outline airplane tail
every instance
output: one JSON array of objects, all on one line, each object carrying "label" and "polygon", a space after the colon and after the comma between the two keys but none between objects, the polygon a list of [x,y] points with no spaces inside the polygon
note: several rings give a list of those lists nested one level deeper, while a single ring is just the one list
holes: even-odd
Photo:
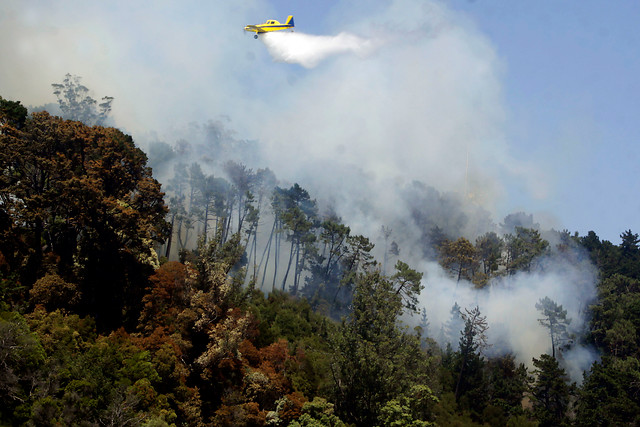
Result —
[{"label": "airplane tail", "polygon": [[285,24],[290,25],[292,26],[290,27],[294,27],[294,20],[292,15],[289,15],[286,20]]}]

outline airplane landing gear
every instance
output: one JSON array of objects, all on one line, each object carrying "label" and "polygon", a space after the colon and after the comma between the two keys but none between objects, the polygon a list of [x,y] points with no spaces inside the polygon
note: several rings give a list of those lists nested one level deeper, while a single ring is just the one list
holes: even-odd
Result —
[{"label": "airplane landing gear", "polygon": [[258,39],[258,35],[256,33],[254,36],[254,39]]}]

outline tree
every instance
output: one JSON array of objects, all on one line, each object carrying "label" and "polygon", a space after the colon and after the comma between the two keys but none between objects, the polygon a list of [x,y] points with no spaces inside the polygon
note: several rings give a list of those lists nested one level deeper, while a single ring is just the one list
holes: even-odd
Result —
[{"label": "tree", "polygon": [[389,239],[392,233],[392,229],[390,227],[382,225],[380,229],[380,232],[384,240],[383,256],[382,269],[382,273],[386,275],[386,271],[389,251],[388,244],[389,246]]},{"label": "tree", "polygon": [[313,400],[304,404],[302,408],[302,414],[299,419],[289,424],[290,427],[344,427],[345,425],[334,413],[334,405],[323,398],[315,396]]},{"label": "tree", "polygon": [[321,242],[323,243],[322,260],[326,260],[326,265],[324,266],[322,275],[325,281],[336,277],[336,274],[339,270],[339,266],[341,261],[347,252],[347,240],[350,234],[350,228],[341,223],[339,219],[336,218],[323,221],[321,225],[322,229],[321,234]]},{"label": "tree", "polygon": [[[287,233],[287,240],[291,241],[289,256],[287,266],[282,284],[282,290],[285,290],[288,276],[295,255],[295,261],[294,283],[292,289],[294,295],[297,291],[299,286],[298,282],[299,274],[301,249],[307,243],[311,243],[315,240],[315,236],[311,232],[316,223],[317,209],[315,200],[311,200],[308,192],[300,187],[297,183],[285,192],[284,209],[281,216],[284,229]],[[303,254],[302,261],[305,261],[305,254]]]},{"label": "tree", "polygon": [[225,179],[215,177],[212,175],[207,175],[198,180],[198,196],[195,200],[199,207],[198,211],[201,215],[201,220],[203,224],[203,229],[202,233],[205,243],[208,241],[208,235],[210,216],[211,214],[215,219],[215,225],[214,230],[217,230],[220,224],[224,239],[228,231],[230,216],[229,209],[230,209],[228,196],[230,185]]},{"label": "tree", "polygon": [[[249,259],[252,259],[253,265],[253,274],[250,280],[257,282],[258,273],[264,260],[264,254],[258,262],[258,243],[257,239],[261,216],[264,210],[263,207],[266,196],[272,193],[277,181],[275,175],[269,168],[257,170],[254,176],[254,186],[252,195],[254,199],[248,207],[247,221],[249,222],[249,229],[248,238],[251,242],[251,246],[249,250]],[[265,278],[263,275],[263,283]]]},{"label": "tree", "polygon": [[623,258],[624,256],[631,257],[636,256],[640,254],[640,246],[639,248],[640,238],[637,233],[633,233],[630,229],[619,235],[622,240],[620,245],[622,252]]},{"label": "tree", "polygon": [[567,318],[567,311],[563,309],[562,305],[559,305],[548,297],[541,299],[535,305],[537,310],[540,311],[543,317],[538,320],[540,324],[548,329],[551,340],[552,352],[552,356],[555,360],[556,354],[556,349],[560,347],[561,343],[569,341],[569,336],[567,330],[567,326],[571,323],[571,319]]},{"label": "tree", "polygon": [[404,307],[412,311],[417,311],[417,306],[418,302],[417,297],[424,288],[421,282],[423,274],[410,268],[408,264],[398,260],[395,267],[396,273],[391,278],[393,284],[395,289],[395,293],[401,297]]},{"label": "tree", "polygon": [[138,328],[149,334],[159,327],[166,328],[171,334],[180,330],[179,314],[187,307],[193,294],[195,285],[193,277],[195,273],[193,268],[174,261],[170,261],[161,265],[149,279],[150,284],[142,300],[143,305],[139,319]]},{"label": "tree", "polygon": [[456,301],[450,310],[451,317],[444,326],[443,331],[444,337],[447,341],[452,347],[457,348],[457,343],[456,338],[460,336],[464,329],[464,322],[461,315],[461,308]]},{"label": "tree", "polygon": [[261,289],[266,279],[267,268],[269,264],[272,248],[274,253],[273,274],[272,290],[276,290],[276,280],[278,271],[280,252],[280,239],[281,231],[283,228],[283,213],[287,207],[286,203],[287,197],[287,190],[281,188],[276,185],[271,194],[271,209],[273,216],[273,224],[269,238],[263,254],[263,258],[266,258],[264,265]]},{"label": "tree", "polygon": [[478,265],[476,248],[466,239],[462,237],[453,242],[447,242],[442,245],[441,249],[440,262],[443,267],[451,272],[458,282],[462,279],[472,280]]},{"label": "tree", "polygon": [[78,304],[81,299],[81,295],[77,288],[77,284],[68,283],[56,274],[47,273],[46,275],[36,281],[30,291],[31,301],[35,304],[42,304],[50,310],[62,308],[71,308]]},{"label": "tree", "polygon": [[440,401],[428,386],[422,385],[414,385],[406,395],[402,395],[389,401],[382,407],[379,422],[381,426],[398,427],[429,427],[438,425],[434,421],[434,407]]},{"label": "tree", "polygon": [[568,379],[565,371],[559,365],[555,358],[546,354],[542,354],[539,359],[533,358],[534,372],[533,370],[534,378],[530,390],[534,415],[540,423],[541,427],[551,427],[568,425],[567,412],[573,389],[568,383]]},{"label": "tree", "polygon": [[[9,242],[15,242],[12,252],[17,258],[13,264],[20,267],[20,281],[29,286],[51,269],[68,283],[77,283],[82,294],[80,310],[95,313],[101,326],[120,325],[124,318],[131,322],[137,316],[146,278],[158,262],[154,246],[165,239],[169,228],[165,220],[166,211],[159,185],[146,165],[147,158],[130,137],[113,128],[89,127],[77,122],[66,121],[43,112],[32,114],[21,130],[0,135],[0,216],[7,220],[5,234]],[[17,245],[21,240],[27,243],[24,252],[16,254]]]},{"label": "tree", "polygon": [[402,299],[394,287],[393,283],[376,271],[358,275],[354,290],[351,314],[342,323],[337,334],[331,338],[333,353],[331,368],[334,381],[334,392],[338,415],[344,420],[359,425],[375,425],[382,413],[382,409],[387,402],[404,394],[408,394],[412,386],[430,382],[427,376],[429,361],[426,355],[421,349],[419,336],[407,333],[398,327],[397,321],[403,309]]},{"label": "tree", "polygon": [[0,95],[0,134],[4,133],[2,129],[6,126],[10,126],[19,130],[24,125],[29,111],[18,101],[13,101],[5,100]]},{"label": "tree", "polygon": [[114,98],[109,96],[103,97],[100,104],[89,95],[90,91],[87,87],[81,84],[81,77],[68,74],[66,74],[62,84],[54,83],[52,86],[65,119],[80,121],[90,126],[97,125],[103,126],[111,110],[111,105]]},{"label": "tree", "polygon": [[517,416],[523,414],[522,401],[527,390],[528,382],[527,370],[523,363],[516,365],[515,358],[512,354],[501,356],[487,360],[488,376],[488,402],[489,406],[497,409],[506,418]]},{"label": "tree", "polygon": [[585,374],[585,379],[579,390],[576,408],[576,426],[605,426],[638,425],[640,421],[640,402],[638,398],[640,394],[640,361],[635,357],[617,358],[608,356],[604,356],[601,361],[595,362],[591,367],[589,372]]},{"label": "tree", "polygon": [[475,246],[479,261],[481,264],[483,269],[483,273],[488,277],[495,273],[498,270],[501,258],[503,243],[502,239],[494,232],[489,232],[477,238]]},{"label": "tree", "polygon": [[619,235],[622,240],[620,246],[619,246],[621,254],[619,261],[621,271],[622,273],[631,277],[640,278],[640,238],[638,234],[634,233],[630,229]]},{"label": "tree", "polygon": [[[0,408],[0,420],[5,421],[11,420],[13,410],[29,399],[29,393],[37,386],[38,380],[37,372],[45,360],[44,351],[36,336],[31,332],[25,319],[16,312],[0,312],[0,397],[3,403]],[[18,420],[14,420],[16,425]]]},{"label": "tree", "polygon": [[534,265],[534,260],[545,253],[549,245],[547,241],[542,239],[538,231],[531,228],[515,227],[515,235],[511,234],[507,234],[504,238],[505,242],[505,266],[508,274],[514,274],[518,271],[530,271]]},{"label": "tree", "polygon": [[479,412],[484,405],[486,399],[485,382],[482,371],[483,367],[482,352],[487,345],[487,340],[486,331],[489,329],[486,321],[486,316],[481,316],[479,308],[476,307],[471,310],[466,309],[461,315],[464,325],[464,329],[461,333],[459,347],[455,368],[458,374],[455,389],[455,395],[456,401],[460,402],[463,396],[465,396],[465,405]]},{"label": "tree", "polygon": [[591,324],[591,336],[598,347],[607,353],[620,357],[630,356],[638,353],[639,333],[637,325],[640,320],[640,281],[620,274],[615,274],[599,282],[598,288],[598,298],[597,303],[591,306],[592,319]]},{"label": "tree", "polygon": [[330,217],[321,222],[319,242],[321,247],[316,256],[311,259],[309,269],[311,273],[305,280],[305,286],[303,289],[303,295],[315,302],[323,299],[328,300],[333,296],[335,291],[339,289],[341,276],[343,271],[342,265],[342,261],[348,252],[348,247],[347,240],[350,234],[350,228],[342,223],[340,219],[336,217]]},{"label": "tree", "polygon": [[248,169],[245,165],[230,161],[228,161],[222,166],[230,181],[237,211],[237,233],[241,232],[244,221],[252,206],[253,198],[251,191],[256,181],[256,175],[252,169]]}]

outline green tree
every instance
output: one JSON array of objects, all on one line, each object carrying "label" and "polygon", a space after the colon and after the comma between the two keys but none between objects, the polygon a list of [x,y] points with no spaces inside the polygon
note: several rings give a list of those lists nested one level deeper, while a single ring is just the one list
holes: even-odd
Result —
[{"label": "green tree", "polygon": [[[620,261],[621,251],[619,247],[606,240],[601,241],[594,231],[589,231],[588,235],[578,239],[580,243],[588,252],[592,261],[598,268],[603,279],[606,279],[614,274],[620,274],[625,275],[628,273]],[[640,279],[640,277],[635,278]]]},{"label": "green tree", "polygon": [[241,233],[245,219],[250,211],[250,207],[253,207],[253,198],[252,191],[255,185],[257,178],[255,173],[245,165],[237,163],[233,161],[228,161],[222,166],[231,183],[231,188],[233,196],[233,201],[232,206],[236,206],[237,216],[237,228],[236,232]]},{"label": "green tree", "polygon": [[503,234],[512,234],[517,231],[518,228],[523,228],[539,230],[539,224],[535,223],[532,214],[527,214],[523,212],[517,212],[509,214],[504,218],[503,223],[499,225]]},{"label": "green tree", "polygon": [[302,294],[313,300],[323,299],[328,300],[333,296],[332,290],[338,289],[342,272],[342,261],[348,252],[348,244],[347,240],[350,234],[350,228],[342,223],[340,219],[336,217],[330,217],[321,222],[320,227],[320,236],[319,241],[321,248],[315,258],[311,260],[310,267],[311,275],[306,280],[306,284]]},{"label": "green tree", "polygon": [[[514,355],[508,354],[503,356],[490,359],[487,362],[488,378],[488,404],[487,408],[492,407],[494,412],[498,411],[505,419],[518,416],[523,413],[522,405],[522,401],[527,390],[527,368],[521,363],[517,366]],[[486,413],[483,417],[487,423]]]},{"label": "green tree", "polygon": [[415,312],[419,309],[417,307],[418,301],[417,297],[424,288],[421,282],[423,274],[410,268],[408,264],[398,260],[395,266],[396,272],[391,278],[393,284],[395,289],[395,293],[401,297],[403,305],[411,311]]},{"label": "green tree", "polygon": [[375,425],[382,413],[382,409],[386,403],[399,396],[408,393],[413,385],[428,384],[429,358],[422,352],[418,335],[409,334],[398,326],[398,319],[403,310],[402,299],[394,287],[393,283],[376,271],[359,275],[355,283],[351,314],[343,322],[337,334],[331,338],[333,351],[332,374],[334,381],[334,393],[338,413],[341,419],[361,425]]},{"label": "green tree", "polygon": [[282,218],[284,229],[287,234],[287,239],[291,242],[287,266],[282,284],[282,290],[286,289],[287,280],[292,263],[295,267],[293,285],[291,289],[292,293],[297,293],[299,286],[298,282],[301,263],[306,259],[306,254],[303,250],[307,243],[312,243],[315,239],[312,230],[316,223],[317,211],[316,202],[310,198],[310,194],[296,183],[290,189],[286,191],[285,208],[282,214]]},{"label": "green tree", "polygon": [[0,134],[3,133],[3,127],[8,126],[19,129],[24,125],[29,111],[18,101],[12,101],[6,100],[0,96]]},{"label": "green tree", "polygon": [[597,346],[607,353],[620,357],[637,355],[639,347],[639,333],[637,325],[640,320],[640,281],[620,274],[613,274],[600,282],[598,286],[598,300],[590,307],[592,315],[591,326],[591,336]]},{"label": "green tree", "polygon": [[640,238],[638,234],[634,233],[629,229],[620,235],[621,240],[621,244],[619,245],[621,257],[619,261],[623,274],[636,278],[640,278]]},{"label": "green tree", "polygon": [[378,425],[388,427],[429,427],[438,425],[434,421],[434,409],[439,400],[429,387],[424,385],[413,385],[406,395],[400,396],[389,401],[382,407]]},{"label": "green tree", "polygon": [[462,237],[455,241],[444,243],[441,248],[440,262],[442,266],[452,274],[458,282],[462,279],[471,281],[478,266],[477,253],[476,248],[466,239]]},{"label": "green tree", "polygon": [[461,309],[458,303],[456,301],[450,310],[451,317],[444,326],[443,331],[444,338],[446,339],[448,344],[457,349],[458,342],[456,340],[464,330],[464,322],[461,316]]},{"label": "green tree", "polygon": [[551,342],[552,352],[552,356],[555,360],[556,355],[556,351],[562,344],[568,342],[570,338],[567,329],[568,325],[571,323],[571,319],[567,317],[567,311],[563,309],[562,305],[559,305],[548,297],[546,297],[538,301],[535,306],[538,311],[540,311],[543,317],[538,320],[540,324],[548,329]]},{"label": "green tree", "polygon": [[479,307],[470,310],[466,309],[461,315],[464,325],[464,329],[461,334],[454,370],[457,374],[455,389],[455,398],[462,407],[480,413],[486,402],[486,383],[483,370],[484,362],[482,355],[482,350],[488,346],[486,332],[488,328],[486,317],[481,315]]},{"label": "green tree", "polygon": [[541,238],[540,233],[536,230],[531,228],[515,227],[515,234],[508,234],[504,236],[505,244],[505,259],[504,261],[507,274],[514,274],[519,271],[530,271],[535,265],[535,260],[546,252],[549,245],[547,241]]},{"label": "green tree", "polygon": [[[369,270],[376,262],[371,252],[375,246],[367,237],[360,235],[351,235],[346,238],[347,247],[345,255],[343,259],[343,274],[340,286],[344,289],[350,290],[358,276],[358,274]],[[336,299],[340,288],[334,297],[334,302]]]},{"label": "green tree", "polygon": [[0,312],[0,398],[3,403],[0,407],[0,422],[10,425],[19,423],[20,419],[14,415],[14,411],[29,400],[30,393],[39,385],[39,371],[45,362],[45,353],[37,337],[33,334],[24,318],[16,312]]},{"label": "green tree", "polygon": [[533,411],[535,416],[539,422],[541,427],[550,426],[548,427],[569,425],[567,414],[569,408],[570,398],[573,393],[573,387],[569,385],[566,373],[559,365],[555,358],[546,354],[542,354],[539,359],[533,358],[534,371],[533,372],[534,378],[531,384],[530,389]]},{"label": "green tree", "polygon": [[640,381],[640,361],[635,357],[618,358],[605,356],[602,360],[594,363],[586,375],[583,383],[579,390],[576,408],[576,426],[607,426],[638,425],[640,421]]},{"label": "green tree", "polygon": [[344,427],[345,425],[334,413],[334,405],[323,398],[319,397],[314,397],[314,399],[310,402],[305,403],[302,408],[302,414],[298,420],[296,420],[289,424],[289,427]]},{"label": "green tree", "polygon": [[475,246],[479,261],[481,263],[484,275],[489,277],[497,272],[499,267],[504,243],[500,237],[494,232],[489,232],[477,238]]}]

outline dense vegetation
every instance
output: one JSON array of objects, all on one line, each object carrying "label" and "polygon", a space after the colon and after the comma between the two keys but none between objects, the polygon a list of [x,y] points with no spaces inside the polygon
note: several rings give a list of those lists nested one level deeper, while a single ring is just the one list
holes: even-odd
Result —
[{"label": "dense vegetation", "polygon": [[[199,164],[177,164],[163,194],[145,156],[130,137],[113,128],[92,126],[40,112],[31,114],[18,102],[0,100],[0,425],[58,425],[375,426],[486,425],[496,426],[633,425],[640,423],[640,238],[630,230],[623,232],[620,245],[601,240],[593,231],[584,236],[549,231],[547,240],[527,214],[505,217],[501,234],[486,231],[472,242],[462,235],[459,217],[442,223],[421,211],[412,215],[423,231],[419,256],[436,259],[453,280],[481,289],[512,275],[544,269],[544,260],[553,257],[567,263],[584,262],[577,254],[584,253],[599,269],[597,297],[585,310],[591,320],[581,336],[569,336],[567,312],[553,300],[542,297],[537,303],[541,326],[549,330],[550,354],[539,354],[528,368],[508,352],[488,352],[486,315],[477,307],[454,307],[448,327],[449,345],[442,347],[427,334],[428,313],[422,311],[423,325],[412,331],[400,321],[401,315],[420,312],[417,297],[423,290],[423,275],[399,259],[400,251],[389,229],[382,228],[385,246],[381,261],[372,256],[373,244],[366,236],[356,235],[334,214],[319,214],[316,201],[298,184],[282,188],[269,168],[255,171],[230,160],[222,165],[226,178],[205,174]],[[601,354],[579,385],[569,381],[562,355],[571,345],[591,345]],[[67,91],[78,82],[69,77]]]}]

